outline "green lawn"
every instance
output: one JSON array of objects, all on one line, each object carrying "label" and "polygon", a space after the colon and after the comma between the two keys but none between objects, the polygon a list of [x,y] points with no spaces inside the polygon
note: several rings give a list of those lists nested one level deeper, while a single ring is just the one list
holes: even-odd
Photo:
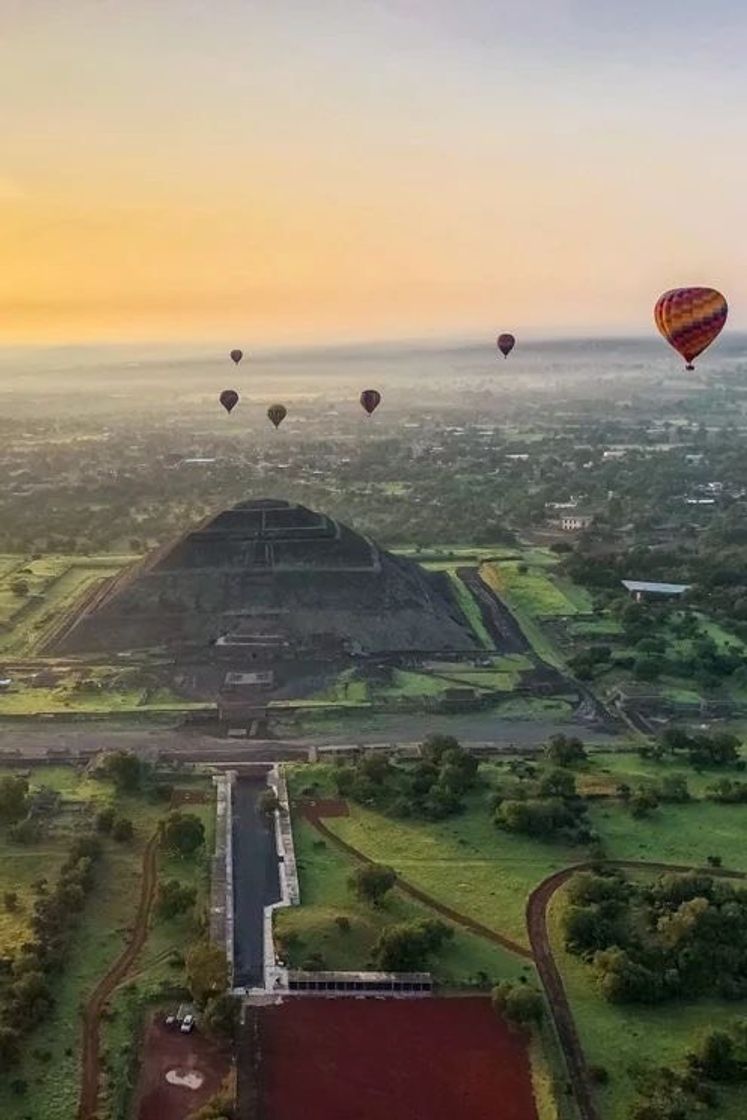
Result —
[{"label": "green lawn", "polygon": [[[434,913],[397,891],[392,892],[381,907],[376,909],[358,901],[348,885],[348,878],[356,863],[319,836],[309,823],[295,817],[294,835],[300,878],[301,906],[276,912],[275,929],[281,941],[292,934],[297,940],[288,953],[289,963],[300,967],[308,956],[319,952],[327,968],[356,970],[371,967],[371,952],[378,936],[388,924],[416,920]],[[534,974],[529,962],[455,926],[453,940],[432,961],[431,969],[438,982],[449,988],[461,987],[475,981],[478,973],[483,972],[493,981]],[[351,925],[348,931],[341,930],[334,920],[339,917],[347,918]]]},{"label": "green lawn", "polygon": [[721,855],[724,866],[738,870],[747,870],[747,807],[738,805],[722,805],[705,800],[682,805],[662,805],[644,819],[637,819],[619,803],[593,805],[589,814],[590,821],[603,838],[610,858],[686,864],[706,864],[708,855]]},{"label": "green lawn", "polygon": [[[538,656],[548,663],[561,669],[564,667],[563,658],[548,635],[542,628],[536,617],[536,610],[515,596],[504,576],[504,566],[492,564],[483,564],[480,569],[480,574],[485,582],[507,605],[516,619],[527,640]],[[568,602],[568,614],[575,614],[575,608]]]},{"label": "green lawn", "polygon": [[[0,1114],[4,1120],[25,1120],[30,1116],[53,1120],[75,1120],[79,1085],[80,1010],[93,987],[122,950],[139,900],[143,848],[169,806],[155,803],[140,797],[117,797],[110,784],[81,777],[70,767],[33,770],[33,782],[58,788],[81,821],[86,818],[86,805],[114,804],[119,814],[132,818],[136,831],[134,843],[122,845],[105,838],[104,852],[97,867],[95,888],[87,900],[61,975],[55,978],[56,1007],[48,1019],[29,1037],[21,1064],[13,1070],[12,1077],[27,1081],[27,1092],[19,1096],[10,1090],[7,1078],[0,1082]],[[167,967],[164,957],[169,948],[184,948],[185,937],[193,935],[193,929],[186,929],[184,918],[168,929],[156,923],[138,967],[144,970],[144,983],[159,971],[173,981],[175,973]],[[200,858],[195,863],[167,860],[160,873],[186,881],[205,881],[206,861]],[[5,882],[14,883],[15,849],[1,863]],[[212,804],[189,807],[203,817],[212,838]],[[66,855],[72,829],[67,837],[59,834],[58,866]],[[52,882],[56,868],[52,858],[44,870]],[[208,779],[199,779],[206,791],[212,791]],[[65,813],[62,818],[64,831],[72,813]]]},{"label": "green lawn", "polygon": [[541,844],[531,839],[501,832],[492,824],[486,804],[486,794],[472,795],[467,812],[443,822],[433,823],[410,820],[394,820],[350,803],[350,817],[332,818],[325,822],[332,831],[374,860],[393,866],[405,878],[442,902],[527,946],[525,908],[527,894],[532,887],[554,871],[582,857],[578,849]]},{"label": "green lawn", "polygon": [[[747,1001],[735,1002],[708,1000],[693,1002],[679,1001],[655,1007],[610,1004],[601,997],[595,985],[593,970],[581,960],[565,951],[560,926],[561,915],[566,902],[562,889],[556,894],[551,905],[550,920],[555,957],[562,974],[580,1037],[588,1063],[605,1067],[610,1075],[609,1084],[598,1091],[599,1108],[604,1120],[628,1120],[630,1105],[636,1094],[630,1072],[644,1065],[679,1064],[700,1035],[713,1026],[747,1014]],[[744,1120],[744,1088],[719,1089],[722,1105],[715,1115],[720,1120]]]},{"label": "green lawn", "polygon": [[[405,878],[443,902],[526,945],[524,912],[527,893],[552,871],[587,858],[587,849],[537,840],[495,829],[488,808],[489,788],[483,787],[468,796],[466,811],[442,822],[393,819],[350,802],[350,817],[331,818],[325,823],[339,836],[376,861],[391,865]],[[682,805],[662,805],[646,818],[636,819],[621,802],[607,799],[590,802],[589,820],[603,840],[609,858],[705,865],[709,855],[721,855],[724,866],[747,870],[747,806],[725,806],[702,800]],[[666,773],[685,773],[694,796],[699,796],[714,779],[714,771],[699,777],[681,765],[657,767],[633,754],[597,754],[578,775],[592,784],[614,787],[618,781],[649,784]],[[313,768],[291,768],[291,784],[319,782],[320,795],[333,795],[333,767],[321,764]],[[480,771],[490,782],[492,765],[483,763]]]},{"label": "green lawn", "polygon": [[583,588],[575,586],[569,580],[555,580],[548,569],[531,566],[520,561],[507,561],[485,565],[492,570],[494,586],[518,607],[537,617],[567,616],[593,610],[590,596]]},{"label": "green lawn", "polygon": [[[96,583],[115,574],[134,558],[129,556],[70,556],[52,554],[35,559],[27,556],[0,556],[0,652],[12,656],[26,656],[39,648],[49,636],[65,611],[69,610],[82,595]],[[28,595],[19,596],[11,590],[11,584],[16,580],[24,580],[28,587]]]}]

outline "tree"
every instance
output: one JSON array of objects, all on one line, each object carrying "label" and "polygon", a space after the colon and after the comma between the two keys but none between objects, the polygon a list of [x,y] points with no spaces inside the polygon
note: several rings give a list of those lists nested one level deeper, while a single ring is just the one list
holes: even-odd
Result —
[{"label": "tree", "polygon": [[138,756],[131,752],[120,750],[106,755],[100,765],[98,770],[99,774],[112,780],[119,792],[134,792],[140,788],[144,776],[145,766]]},{"label": "tree", "polygon": [[16,912],[18,908],[19,899],[17,891],[5,891],[3,897],[4,905],[7,912]]},{"label": "tree", "polygon": [[700,1075],[717,1082],[730,1082],[747,1078],[747,1066],[740,1061],[735,1036],[723,1030],[712,1030],[704,1037],[696,1050],[688,1054],[688,1065]]},{"label": "tree", "polygon": [[16,578],[10,582],[10,588],[14,595],[18,597],[25,597],[29,595],[30,587],[27,581],[21,578]]},{"label": "tree", "polygon": [[174,879],[171,879],[161,884],[159,888],[157,906],[157,911],[162,918],[168,920],[188,911],[194,905],[196,898],[196,889],[185,885]]},{"label": "tree", "polygon": [[567,770],[558,768],[550,771],[543,775],[539,785],[539,793],[542,798],[569,798],[574,796],[576,792],[575,776]]},{"label": "tree", "polygon": [[102,809],[96,814],[95,825],[98,832],[102,834],[108,834],[111,832],[115,818],[115,809],[109,806]]},{"label": "tree", "polygon": [[4,1071],[9,1069],[19,1061],[21,1050],[21,1039],[18,1031],[10,1027],[4,1026],[0,1026],[0,1071]]},{"label": "tree", "polygon": [[350,886],[360,900],[370,903],[373,907],[379,907],[385,896],[394,886],[396,882],[396,873],[392,868],[377,864],[363,864],[355,869],[348,881]]},{"label": "tree", "polygon": [[0,823],[7,824],[12,824],[19,821],[25,817],[28,811],[28,796],[29,784],[26,778],[16,775],[10,775],[0,779]]},{"label": "tree", "polygon": [[545,756],[554,766],[568,766],[585,761],[587,757],[586,751],[582,742],[579,738],[559,734],[551,737],[544,749]]},{"label": "tree", "polygon": [[235,1038],[238,1028],[241,1006],[239,1000],[228,992],[224,992],[208,999],[201,1020],[201,1024],[205,1032],[215,1037],[231,1040]]},{"label": "tree", "polygon": [[423,919],[418,921],[387,926],[381,933],[374,947],[373,954],[374,961],[383,971],[416,971],[425,967],[429,956],[437,951],[445,942],[453,936],[453,929],[437,919]]},{"label": "tree", "polygon": [[630,798],[628,803],[632,815],[637,818],[641,818],[647,816],[652,811],[658,807],[659,801],[657,794],[653,789],[639,788]]},{"label": "tree", "polygon": [[193,814],[173,811],[168,816],[162,831],[162,843],[164,847],[183,856],[191,856],[204,844],[205,830],[200,818]]},{"label": "tree", "polygon": [[496,1013],[515,1025],[527,1026],[541,1022],[544,1012],[544,1004],[541,994],[535,990],[525,985],[516,985],[507,981],[496,986],[491,993],[491,1002]]},{"label": "tree", "polygon": [[268,788],[262,792],[258,800],[258,808],[261,814],[266,817],[271,818],[280,807],[280,803],[278,799],[277,795],[273,789]]},{"label": "tree", "polygon": [[228,967],[225,954],[219,947],[208,941],[202,941],[193,945],[186,954],[185,963],[188,982],[192,996],[198,1004],[204,1005],[208,998],[226,990],[228,983]]},{"label": "tree", "polygon": [[634,675],[638,681],[652,682],[658,679],[664,669],[664,659],[656,655],[642,655],[636,658],[633,668]]},{"label": "tree", "polygon": [[125,843],[132,841],[134,834],[134,827],[132,822],[129,818],[119,817],[114,822],[111,833],[113,839],[118,842]]}]

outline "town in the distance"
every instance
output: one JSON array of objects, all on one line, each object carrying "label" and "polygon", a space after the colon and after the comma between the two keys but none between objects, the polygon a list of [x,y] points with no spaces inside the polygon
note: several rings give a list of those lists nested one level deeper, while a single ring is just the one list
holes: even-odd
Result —
[{"label": "town in the distance", "polygon": [[[735,332],[689,370],[657,340],[520,342],[506,362],[477,342],[246,352],[228,373],[228,355],[141,347],[54,351],[0,359],[0,1016],[0,1114],[4,1120],[378,1120],[388,1117],[530,1120],[741,1120],[747,1091],[747,407],[743,339]],[[282,383],[283,423],[267,424]],[[358,397],[366,385],[378,386],[373,409]],[[218,403],[231,377],[237,399]]]}]

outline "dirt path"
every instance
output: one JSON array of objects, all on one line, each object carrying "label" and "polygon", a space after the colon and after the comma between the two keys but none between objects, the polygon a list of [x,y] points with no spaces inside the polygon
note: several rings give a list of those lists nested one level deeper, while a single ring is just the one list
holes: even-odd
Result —
[{"label": "dirt path", "polygon": [[155,833],[149,841],[144,853],[141,892],[132,933],[122,952],[96,986],[89,999],[83,1014],[82,1073],[78,1115],[78,1120],[96,1120],[100,1078],[100,1022],[103,1010],[114,991],[123,981],[135,962],[147,939],[149,919],[155,898],[157,883],[157,849],[159,834]]},{"label": "dirt path", "polygon": [[[448,907],[397,874],[396,885],[404,893],[445,917],[453,923],[526,959],[532,960],[531,950],[494,930]],[[360,862],[369,863],[375,862],[331,831],[309,805],[303,808],[305,817],[319,833],[349,855]]]},{"label": "dirt path", "polygon": [[[556,872],[537,886],[529,897],[527,905],[527,925],[536,967],[551,1010],[580,1112],[582,1120],[600,1120],[594,1099],[592,1082],[561,976],[553,956],[550,936],[547,925],[547,912],[552,897],[576,872],[592,869],[593,862],[583,862]],[[607,865],[632,870],[645,870],[663,873],[685,873],[695,870],[721,877],[747,878],[744,872],[642,861],[605,861]]]}]

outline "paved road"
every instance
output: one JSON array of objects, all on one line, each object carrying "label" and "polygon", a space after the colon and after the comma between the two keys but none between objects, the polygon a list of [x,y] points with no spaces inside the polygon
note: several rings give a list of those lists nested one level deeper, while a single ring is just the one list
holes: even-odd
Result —
[{"label": "paved road", "polygon": [[250,779],[241,777],[234,785],[233,814],[234,925],[234,978],[236,986],[258,986],[263,982],[264,944],[264,907],[280,899],[278,865],[273,826],[260,814],[257,803],[260,796],[267,787],[264,778]]}]

